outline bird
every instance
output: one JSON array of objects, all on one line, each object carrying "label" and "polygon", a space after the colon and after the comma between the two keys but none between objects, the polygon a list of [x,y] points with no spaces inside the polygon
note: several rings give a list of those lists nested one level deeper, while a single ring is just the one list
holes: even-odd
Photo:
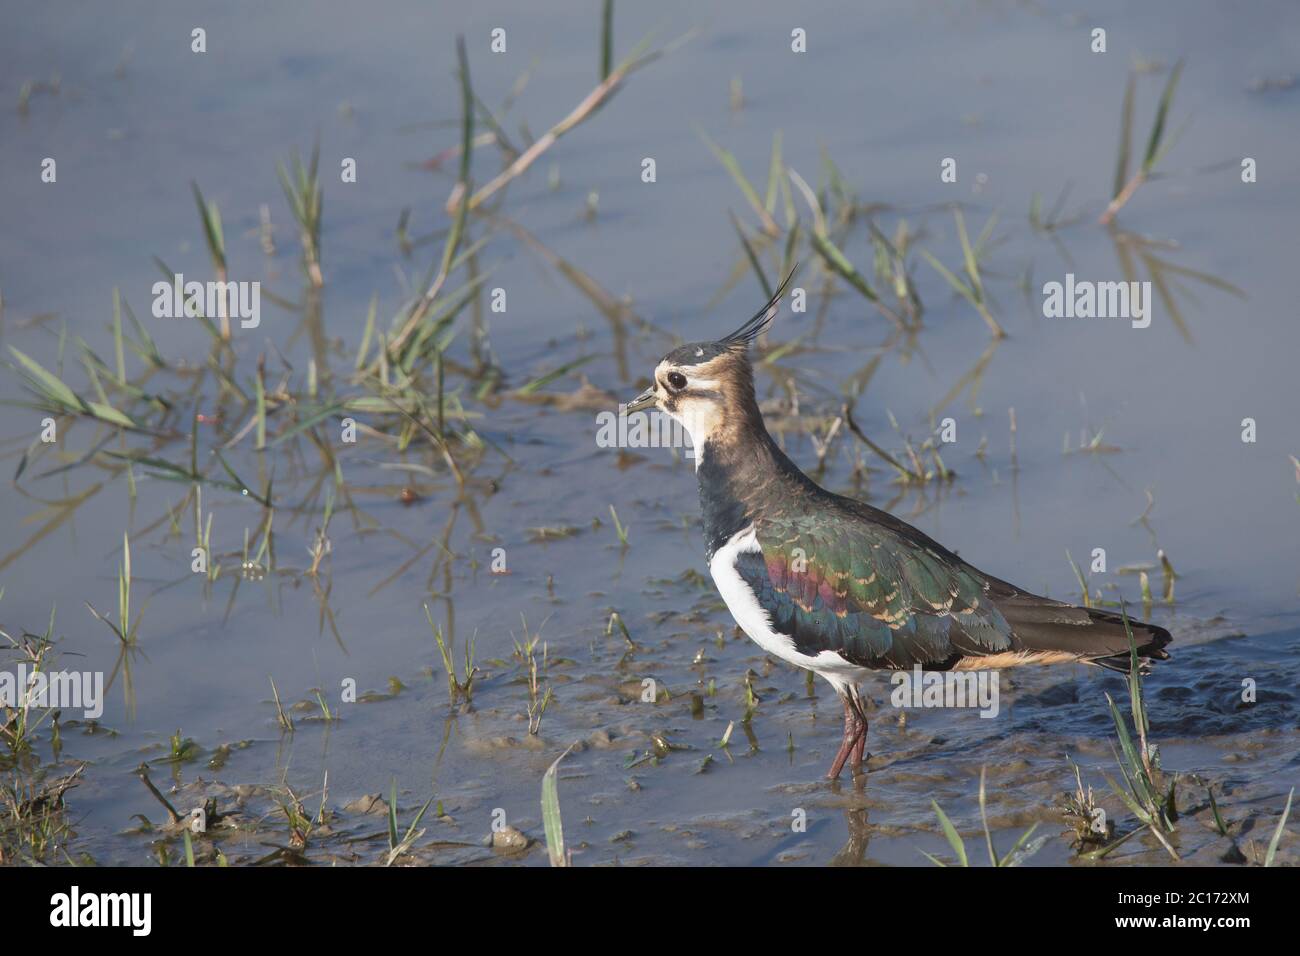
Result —
[{"label": "bird", "polygon": [[1152,661],[1167,659],[1168,630],[1101,609],[1076,606],[1040,596],[977,569],[916,528],[885,511],[822,488],[795,465],[768,433],[755,395],[751,345],[775,321],[781,299],[794,274],[793,269],[763,308],[736,330],[716,341],[689,343],[668,352],[654,368],[652,384],[625,406],[625,414],[658,408],[688,432],[694,455],[706,556],[713,581],[737,625],[770,656],[818,674],[830,683],[844,708],[844,735],[826,778],[836,780],[847,761],[855,779],[862,771],[868,725],[859,686],[880,670],[976,670],[1079,661],[1127,674],[1135,648],[1140,671],[1149,671]]}]

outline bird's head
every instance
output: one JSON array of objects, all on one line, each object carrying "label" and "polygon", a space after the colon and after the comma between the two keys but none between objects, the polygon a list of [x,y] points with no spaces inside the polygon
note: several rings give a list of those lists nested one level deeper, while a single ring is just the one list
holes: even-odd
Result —
[{"label": "bird's head", "polygon": [[657,407],[679,423],[691,436],[692,445],[698,450],[711,441],[725,440],[727,434],[758,416],[749,351],[750,343],[770,326],[778,311],[779,303],[793,275],[793,270],[769,301],[751,318],[730,334],[716,341],[691,343],[678,347],[663,357],[653,371],[653,384],[625,406],[628,413]]}]

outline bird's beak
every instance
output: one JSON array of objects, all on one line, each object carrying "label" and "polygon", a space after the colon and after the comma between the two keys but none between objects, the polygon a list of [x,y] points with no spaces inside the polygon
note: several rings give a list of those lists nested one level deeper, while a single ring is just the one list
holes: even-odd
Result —
[{"label": "bird's beak", "polygon": [[626,405],[625,412],[630,413],[655,406],[657,401],[657,397],[653,387],[647,389]]}]

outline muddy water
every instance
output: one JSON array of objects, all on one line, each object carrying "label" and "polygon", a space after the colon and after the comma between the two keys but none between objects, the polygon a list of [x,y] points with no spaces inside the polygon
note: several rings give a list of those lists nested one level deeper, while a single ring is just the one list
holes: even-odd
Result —
[{"label": "muddy water", "polygon": [[[991,573],[1058,597],[1079,597],[1066,552],[1081,562],[1104,547],[1109,571],[1091,576],[1106,598],[1140,602],[1134,566],[1147,564],[1159,599],[1158,548],[1177,568],[1176,601],[1151,613],[1175,634],[1174,657],[1146,683],[1164,767],[1182,774],[1178,851],[1194,863],[1218,863],[1230,847],[1212,828],[1207,784],[1246,854],[1266,845],[1298,767],[1297,488],[1294,356],[1300,341],[1289,284],[1297,204],[1294,12],[1282,5],[1247,21],[1211,5],[1101,10],[1110,52],[1088,52],[1088,29],[1060,5],[894,5],[865,19],[848,3],[791,18],[779,5],[618,11],[619,50],[657,26],[661,40],[697,29],[690,42],[635,75],[615,100],[513,185],[503,211],[661,330],[618,334],[591,302],[514,234],[496,231],[482,256],[509,307],[489,317],[489,348],[513,386],[581,357],[591,361],[541,391],[572,397],[583,375],[596,392],[558,403],[465,401],[489,450],[469,460],[469,499],[460,501],[437,456],[376,442],[336,447],[355,509],[336,513],[319,587],[303,574],[323,502],[295,511],[325,476],[311,446],[255,454],[247,437],[227,453],[241,475],[276,477],[276,571],[255,581],[226,573],[207,591],[189,569],[192,530],[154,526],[188,489],[148,477],[106,483],[52,533],[22,547],[47,518],[42,503],[79,495],[103,479],[92,466],[55,473],[51,457],[0,492],[6,536],[0,621],[10,634],[42,630],[55,605],[61,667],[114,672],[118,642],[84,607],[113,608],[122,532],[131,532],[140,653],[130,658],[133,709],[120,671],[96,726],[64,722],[60,771],[89,761],[70,799],[80,851],[102,862],[151,863],[166,834],[138,832],[139,816],[166,818],[132,771],[141,764],[181,811],[215,797],[228,859],[248,863],[291,841],[276,795],[332,809],[305,849],[307,860],[382,861],[385,823],[355,801],[396,787],[403,825],[432,797],[411,861],[545,863],[544,849],[508,855],[482,846],[496,818],[540,839],[540,776],[566,747],[559,791],[577,863],[915,864],[948,851],[929,804],[936,798],[976,847],[979,768],[989,768],[989,821],[1004,851],[1033,822],[1049,839],[1030,862],[1063,865],[1074,857],[1060,808],[1078,765],[1123,833],[1134,821],[1103,781],[1116,773],[1105,693],[1123,699],[1122,681],[1082,667],[1003,673],[1000,715],[892,708],[884,675],[875,684],[866,786],[831,788],[820,780],[839,740],[836,700],[738,635],[706,578],[691,462],[674,450],[600,448],[596,413],[631,395],[671,341],[726,333],[762,300],[725,213],[748,216],[745,201],[692,126],[733,151],[761,190],[774,130],[783,131],[785,161],[816,186],[824,152],[889,234],[903,217],[946,265],[961,261],[948,201],[963,201],[972,233],[998,212],[984,269],[994,311],[1011,336],[992,350],[981,319],[918,257],[925,329],[906,342],[844,284],[827,300],[810,280],[810,311],[783,315],[772,341],[800,343],[757,377],[773,423],[786,422],[791,376],[807,422],[838,412],[841,385],[879,359],[855,412],[862,429],[896,452],[912,437],[951,416],[958,440],[943,449],[954,483],[903,493],[869,451],[842,435],[827,457],[822,482],[893,510]],[[441,237],[403,257],[392,231],[407,206],[416,238],[447,227],[440,210],[455,175],[418,166],[457,141],[453,35],[468,33],[475,90],[492,105],[533,65],[506,127],[540,133],[589,91],[597,72],[595,5],[575,2],[539,15],[490,4],[373,18],[347,5],[316,4],[309,31],[294,13],[238,4],[206,16],[209,53],[190,53],[191,15],[140,9],[70,25],[48,10],[26,15],[0,42],[0,79],[11,104],[25,80],[60,81],[0,115],[4,341],[56,368],[61,326],[111,356],[110,295],[117,285],[169,359],[204,362],[207,336],[191,323],[149,317],[155,255],[194,277],[210,274],[189,181],[221,206],[233,277],[255,278],[288,302],[303,298],[296,246],[274,165],[321,131],[325,210],[321,325],[264,300],[262,326],[235,335],[246,385],[259,353],[284,353],[300,388],[308,358],[348,371],[372,294],[386,320],[440,252]],[[1120,320],[1043,318],[1041,285],[1054,280],[1116,281],[1135,236],[1179,270],[1168,275],[1178,318],[1157,298],[1149,329]],[[1093,225],[1111,189],[1121,98],[1131,62],[1158,64],[1138,79],[1137,140],[1142,143],[1167,67],[1186,56],[1172,120],[1181,137],[1111,231]],[[235,494],[205,488],[216,550],[235,563],[261,511]],[[461,654],[474,643],[473,700],[453,706],[424,604]],[[547,707],[530,734],[528,669],[514,645],[534,638]],[[4,409],[9,468],[40,426],[36,411]],[[1059,230],[1034,231],[1025,215],[1036,192],[1047,210],[1068,184]],[[1112,863],[1162,863],[1168,855],[1147,836],[1115,851]],[[231,439],[250,412],[226,401],[227,420],[199,437],[205,451]],[[809,436],[788,428],[782,438],[797,463],[817,465]],[[103,438],[82,421],[63,435],[74,458]],[[196,745],[191,761],[163,763],[177,728]],[[276,255],[261,251],[258,207],[271,207]],[[271,679],[297,722],[291,735],[277,725]],[[487,52],[487,30],[507,27],[507,54]],[[846,252],[865,270],[871,253],[861,231]],[[336,180],[343,156],[358,159],[357,184]],[[794,26],[808,30],[809,54],[788,52]],[[44,156],[58,159],[58,184],[38,182]],[[939,161],[957,158],[958,183],[939,183]],[[161,372],[149,387],[182,392],[185,381]],[[1241,157],[1257,159],[1259,182],[1240,182]],[[475,157],[480,183],[497,170],[495,154]],[[362,702],[340,703],[343,680],[355,680]],[[450,355],[468,360],[465,319]],[[743,109],[728,106],[732,77],[743,84]],[[656,158],[658,182],[640,181],[644,157]],[[1258,441],[1242,443],[1242,419],[1256,419]],[[163,449],[176,462],[189,453],[185,438]],[[1244,679],[1258,683],[1257,703],[1241,702]],[[66,380],[81,390],[85,374],[68,360]],[[339,720],[321,720],[316,687]],[[629,530],[621,547],[608,506]],[[509,573],[491,573],[497,547]]]}]

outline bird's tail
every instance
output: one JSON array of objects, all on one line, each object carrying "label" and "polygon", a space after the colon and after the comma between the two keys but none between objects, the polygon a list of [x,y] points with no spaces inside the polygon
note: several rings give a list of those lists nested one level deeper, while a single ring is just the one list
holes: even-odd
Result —
[{"label": "bird's tail", "polygon": [[1029,595],[1017,595],[1015,599],[999,607],[1024,650],[1073,654],[1078,660],[1127,674],[1131,665],[1131,649],[1135,647],[1141,673],[1147,672],[1154,661],[1169,659],[1169,653],[1164,649],[1173,639],[1165,628],[1130,618],[1126,621],[1122,615],[1103,610],[1066,605],[1040,598],[1031,600]]},{"label": "bird's tail", "polygon": [[[1132,633],[1132,641],[1128,650],[1120,654],[1087,659],[1087,662],[1122,673],[1129,673],[1132,663],[1132,650],[1136,650],[1139,673],[1148,674],[1154,661],[1168,660],[1171,655],[1164,649],[1173,639],[1168,630],[1148,623],[1129,619],[1128,626]],[[1128,632],[1124,630],[1124,620],[1121,616],[1089,609],[1090,614],[1100,619],[1108,626],[1118,626],[1124,634],[1126,643],[1129,643]]]}]

